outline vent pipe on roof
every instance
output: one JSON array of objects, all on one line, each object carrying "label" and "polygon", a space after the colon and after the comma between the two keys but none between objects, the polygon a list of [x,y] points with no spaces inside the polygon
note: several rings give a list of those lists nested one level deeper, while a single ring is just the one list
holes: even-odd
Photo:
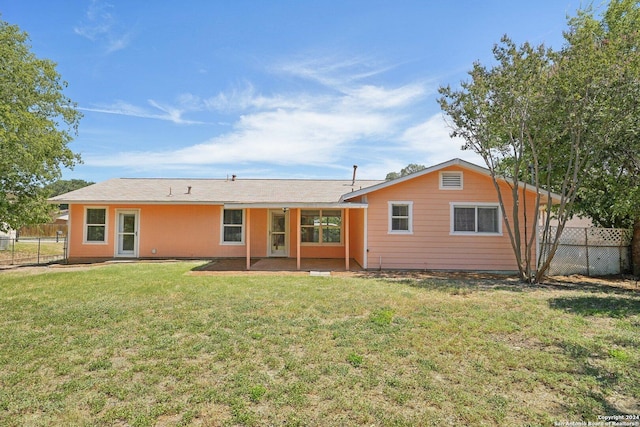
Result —
[{"label": "vent pipe on roof", "polygon": [[169,187],[169,192],[168,196],[172,196],[172,189],[173,188]]},{"label": "vent pipe on roof", "polygon": [[233,173],[231,181],[235,181],[236,179],[236,175],[234,174]]},{"label": "vent pipe on roof", "polygon": [[356,171],[358,166],[357,165],[353,165],[353,173],[352,184],[351,183],[352,187],[355,183],[356,177]]},{"label": "vent pipe on roof", "polygon": [[188,186],[187,189],[187,193],[185,194],[191,194],[191,192],[192,186]]}]

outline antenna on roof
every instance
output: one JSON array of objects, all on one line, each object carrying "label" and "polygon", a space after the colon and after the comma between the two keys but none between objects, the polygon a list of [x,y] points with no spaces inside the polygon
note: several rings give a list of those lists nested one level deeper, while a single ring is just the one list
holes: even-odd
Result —
[{"label": "antenna on roof", "polygon": [[356,171],[358,166],[357,165],[353,165],[353,176],[351,185],[353,186],[355,184],[356,176]]}]

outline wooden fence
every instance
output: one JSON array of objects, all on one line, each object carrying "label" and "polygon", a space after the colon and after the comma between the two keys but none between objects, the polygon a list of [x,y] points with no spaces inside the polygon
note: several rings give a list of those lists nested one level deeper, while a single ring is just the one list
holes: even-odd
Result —
[{"label": "wooden fence", "polygon": [[68,226],[65,224],[48,223],[46,224],[42,224],[31,226],[23,227],[19,229],[17,234],[19,238],[22,237],[49,237],[54,238],[57,236],[66,236],[68,231]]}]

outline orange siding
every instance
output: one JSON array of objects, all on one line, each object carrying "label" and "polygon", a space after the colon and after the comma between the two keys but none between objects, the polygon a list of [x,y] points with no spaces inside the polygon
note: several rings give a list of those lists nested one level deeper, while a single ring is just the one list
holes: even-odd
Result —
[{"label": "orange siding", "polygon": [[[451,202],[497,203],[497,196],[490,178],[484,175],[453,166],[444,170],[463,170],[463,190],[439,190],[439,173],[432,173],[368,194],[368,268],[469,270],[508,271],[518,270],[506,228],[503,223],[501,236],[471,235],[450,235]],[[413,201],[413,235],[388,234],[388,224],[389,218],[388,201]],[[534,194],[529,193],[527,204],[529,218],[533,218],[534,208]],[[512,205],[510,192],[507,188],[502,194],[510,200],[505,200],[507,213],[511,213]]]},{"label": "orange siding", "polygon": [[[74,205],[70,205],[70,228],[69,259],[96,258],[111,258],[115,255],[116,210],[121,209],[137,210],[139,217],[139,257],[144,258],[201,258],[224,257],[242,257],[246,255],[246,245],[220,245],[221,206],[193,205],[111,205],[107,207],[107,220],[106,243],[83,243],[84,211],[86,207],[106,207],[102,205]],[[263,256],[266,252],[266,210],[257,210],[251,215],[252,255]]]},{"label": "orange siding", "polygon": [[[115,256],[116,211],[125,209],[138,211],[139,227],[138,233],[140,258],[193,258],[246,257],[246,245],[221,244],[221,218],[222,206],[200,205],[86,205],[72,204],[70,208],[70,227],[69,258],[73,260],[96,258],[111,258]],[[268,209],[252,209],[249,224],[251,239],[251,257],[268,257],[269,241],[268,224],[269,218]],[[84,243],[84,212],[86,207],[107,208],[106,243]],[[344,258],[344,245],[301,245],[301,258]],[[297,221],[297,210],[291,210],[289,221],[289,257],[296,257],[296,243],[298,238]]]},{"label": "orange siding", "polygon": [[351,209],[349,214],[350,216],[350,254],[350,258],[353,258],[360,266],[364,266],[364,255],[365,233],[364,227],[365,215],[365,209]]}]

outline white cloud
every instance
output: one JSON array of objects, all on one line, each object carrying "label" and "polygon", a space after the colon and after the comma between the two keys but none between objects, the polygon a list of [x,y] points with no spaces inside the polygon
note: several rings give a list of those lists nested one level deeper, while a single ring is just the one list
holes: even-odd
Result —
[{"label": "white cloud", "polygon": [[400,137],[400,141],[404,142],[404,149],[409,150],[417,156],[425,157],[429,159],[429,165],[440,163],[454,158],[458,158],[482,165],[483,161],[481,157],[474,152],[469,150],[462,150],[463,140],[459,138],[452,138],[450,135],[450,129],[441,112],[432,116],[423,122],[408,128],[404,131]]},{"label": "white cloud", "polygon": [[86,38],[91,41],[104,45],[105,53],[111,53],[126,48],[129,44],[131,40],[131,33],[123,30],[119,24],[117,19],[111,11],[114,6],[100,0],[93,0],[88,8],[84,19],[78,26],[74,27],[74,32],[79,35]]},{"label": "white cloud", "polygon": [[[98,113],[111,114],[150,119],[168,121],[182,125],[203,124],[203,122],[188,120],[182,117],[184,113],[192,109],[188,105],[181,108],[163,104],[153,100],[148,100],[148,104],[155,109],[150,111],[151,110],[130,104],[124,101],[118,101],[109,105],[101,105],[93,107],[79,107],[79,110]],[[159,113],[155,110],[161,111]]]},{"label": "white cloud", "polygon": [[[343,163],[351,165],[353,156],[360,158],[362,177],[379,178],[410,163],[430,165],[458,157],[478,163],[478,158],[473,153],[460,151],[461,142],[451,139],[441,114],[437,114],[420,123],[418,115],[424,110],[423,105],[434,92],[435,85],[422,82],[411,82],[405,85],[391,86],[372,83],[366,77],[378,74],[379,69],[368,72],[357,61],[347,62],[316,68],[291,64],[286,70],[296,70],[298,76],[323,82],[323,87],[303,92],[286,92],[264,95],[250,82],[246,82],[240,87],[203,99],[191,94],[182,94],[172,106],[152,100],[148,103],[154,109],[141,108],[121,102],[105,107],[84,110],[164,120],[180,124],[200,123],[184,118],[190,112],[236,115],[230,129],[205,141],[174,150],[163,151],[127,152],[110,157],[92,158],[85,155],[85,163],[89,165],[139,168],[142,164],[157,168],[178,168],[182,165],[196,167],[207,165],[240,164],[337,167]],[[356,76],[347,72],[358,68]],[[327,79],[321,70],[330,75]]]}]

